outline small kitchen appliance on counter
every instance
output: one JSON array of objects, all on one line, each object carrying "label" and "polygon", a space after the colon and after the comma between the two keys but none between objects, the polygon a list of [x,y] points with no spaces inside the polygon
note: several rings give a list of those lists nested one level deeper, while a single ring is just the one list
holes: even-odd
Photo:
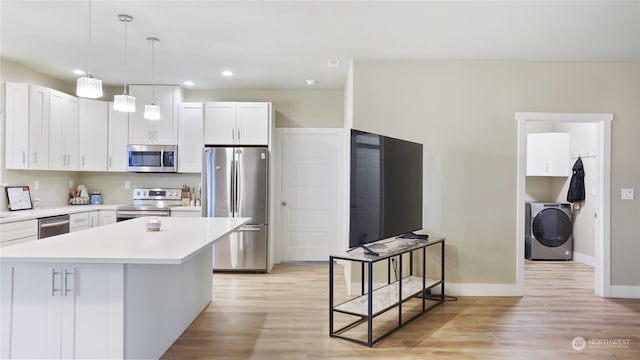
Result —
[{"label": "small kitchen appliance on counter", "polygon": [[133,188],[133,204],[118,207],[116,211],[117,222],[145,216],[166,217],[171,216],[171,207],[181,206],[181,189],[171,188]]}]

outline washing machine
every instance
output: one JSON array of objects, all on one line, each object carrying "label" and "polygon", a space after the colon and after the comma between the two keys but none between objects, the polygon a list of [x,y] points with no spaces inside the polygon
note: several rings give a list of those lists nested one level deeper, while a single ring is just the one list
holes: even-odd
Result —
[{"label": "washing machine", "polygon": [[573,248],[573,240],[572,233],[573,227],[571,209],[571,203],[527,202],[525,209],[525,258],[532,260],[572,260]]}]

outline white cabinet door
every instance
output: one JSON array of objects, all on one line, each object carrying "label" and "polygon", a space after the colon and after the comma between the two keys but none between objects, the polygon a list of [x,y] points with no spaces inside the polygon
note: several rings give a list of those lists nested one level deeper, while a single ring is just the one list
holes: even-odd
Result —
[{"label": "white cabinet door", "polygon": [[24,169],[28,168],[29,134],[28,111],[29,111],[29,84],[7,82],[5,88],[5,106],[6,118],[5,147],[5,164],[7,169]]},{"label": "white cabinet door", "polygon": [[79,153],[80,157],[79,162],[79,169],[86,171],[107,171],[108,139],[108,102],[98,100],[84,99],[79,99]]},{"label": "white cabinet door", "polygon": [[23,266],[5,263],[1,265],[2,277],[2,328],[3,332],[2,341],[2,353],[0,357],[4,359],[11,358],[60,358],[60,329],[62,318],[62,277],[59,269],[48,264],[36,263]]},{"label": "white cabinet door", "polygon": [[571,172],[570,159],[570,133],[533,133],[527,135],[526,176],[569,176]]},{"label": "white cabinet door", "polygon": [[49,113],[50,89],[41,86],[29,85],[29,169],[44,170],[48,170],[49,118]]},{"label": "white cabinet door", "polygon": [[0,358],[123,358],[124,300],[124,264],[62,264],[40,263],[2,263],[1,268],[1,291],[2,337]]},{"label": "white cabinet door", "polygon": [[116,214],[116,210],[100,210],[98,216],[98,222],[99,226],[101,226],[117,222]]},{"label": "white cabinet door", "polygon": [[124,358],[124,264],[61,264],[61,274],[67,278],[62,290],[67,290],[67,295],[62,294],[63,302],[61,344],[61,350],[62,358],[93,359],[101,358],[118,359]]},{"label": "white cabinet door", "polygon": [[178,150],[178,172],[184,173],[187,172],[200,173],[202,167],[203,139],[203,103],[181,103],[179,109]]},{"label": "white cabinet door", "polygon": [[70,95],[54,90],[50,90],[49,142],[49,168],[53,170],[77,170],[79,165],[78,124],[78,99]]},{"label": "white cabinet door", "polygon": [[130,115],[129,144],[149,144],[176,145],[178,141],[178,106],[182,101],[182,91],[180,87],[176,86],[155,86],[156,98],[156,103],[160,108],[161,116],[159,120],[148,120],[144,118],[144,105],[149,104],[152,98],[152,87],[147,85],[130,85],[129,90],[130,94],[136,97],[136,111]]},{"label": "white cabinet door", "polygon": [[108,137],[108,171],[119,172],[126,172],[127,168],[127,147],[129,139],[129,126],[128,115],[129,114],[113,110],[113,104],[111,101],[109,104]]},{"label": "white cabinet door", "polygon": [[97,227],[99,226],[99,222],[98,211],[90,211],[92,212],[88,212],[88,227],[91,228]]},{"label": "white cabinet door", "polygon": [[231,145],[235,144],[236,130],[236,103],[232,102],[207,102],[205,106],[204,135],[204,143],[207,145]]},{"label": "white cabinet door", "polygon": [[237,118],[236,122],[237,128],[237,144],[244,145],[268,145],[269,131],[269,118],[270,108],[269,103],[237,103]]}]

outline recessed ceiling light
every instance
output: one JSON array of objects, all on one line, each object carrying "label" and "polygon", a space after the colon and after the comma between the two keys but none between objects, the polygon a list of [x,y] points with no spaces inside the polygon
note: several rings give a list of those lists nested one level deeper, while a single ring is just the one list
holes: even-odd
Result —
[{"label": "recessed ceiling light", "polygon": [[185,81],[184,80],[183,85],[188,86],[192,86],[196,84],[192,81]]},{"label": "recessed ceiling light", "polygon": [[86,73],[83,70],[79,69],[74,69],[73,72],[74,74],[79,75],[83,75]]},{"label": "recessed ceiling light", "polygon": [[221,76],[222,75],[226,77],[230,77],[234,75],[234,73],[230,70],[225,70],[221,72]]},{"label": "recessed ceiling light", "polygon": [[312,86],[317,84],[317,81],[314,79],[307,79],[306,81],[307,85],[308,85]]}]

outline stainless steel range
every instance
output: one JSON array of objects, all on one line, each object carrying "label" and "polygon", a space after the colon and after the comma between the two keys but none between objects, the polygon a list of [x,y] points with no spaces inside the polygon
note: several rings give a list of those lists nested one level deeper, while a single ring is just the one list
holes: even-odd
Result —
[{"label": "stainless steel range", "polygon": [[133,193],[133,204],[118,207],[116,213],[117,221],[121,221],[146,216],[171,216],[170,207],[181,206],[181,189],[169,188],[134,188]]}]

